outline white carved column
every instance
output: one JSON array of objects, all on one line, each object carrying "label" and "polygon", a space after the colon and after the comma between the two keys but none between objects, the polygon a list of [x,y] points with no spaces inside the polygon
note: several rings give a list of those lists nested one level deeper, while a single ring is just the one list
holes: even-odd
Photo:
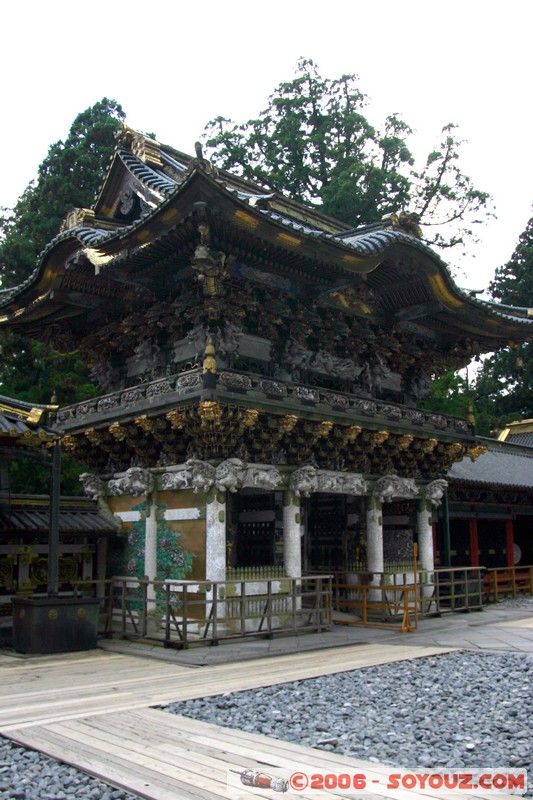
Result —
[{"label": "white carved column", "polygon": [[[157,519],[156,515],[157,509],[157,504],[153,498],[147,497],[147,508],[145,522],[145,543],[144,566],[144,575],[151,581],[155,581],[157,574]],[[148,585],[147,598],[149,602],[155,601],[155,589],[153,585]]]},{"label": "white carved column", "polygon": [[226,498],[224,493],[213,488],[207,493],[206,500],[206,579],[217,582],[226,580]]},{"label": "white carved column", "polygon": [[426,598],[432,597],[434,590],[434,550],[432,516],[432,503],[428,500],[424,498],[417,502],[417,524],[418,556],[421,570],[426,573],[421,577],[422,583],[422,596]]},{"label": "white carved column", "polygon": [[287,490],[283,496],[283,536],[284,562],[285,576],[292,578],[297,578],[301,577],[302,566],[301,553],[301,512],[300,499],[293,491]]},{"label": "white carved column", "polygon": [[[382,504],[379,498],[371,495],[368,500],[366,520],[367,524],[367,567],[369,573],[374,573],[371,577],[369,582],[372,585],[380,586],[381,574],[384,570]],[[370,596],[372,593],[369,594],[369,599],[377,599]]]},{"label": "white carved column", "polygon": [[420,565],[422,570],[432,571],[434,567],[433,525],[432,524],[432,506],[430,502],[425,499],[417,501],[417,522],[418,554]]}]

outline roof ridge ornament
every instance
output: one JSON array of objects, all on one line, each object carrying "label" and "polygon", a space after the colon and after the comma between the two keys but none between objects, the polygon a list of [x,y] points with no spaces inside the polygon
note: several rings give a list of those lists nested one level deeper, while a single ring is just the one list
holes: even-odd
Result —
[{"label": "roof ridge ornament", "polygon": [[60,228],[60,233],[76,227],[96,227],[95,212],[91,209],[80,207],[74,207],[69,210],[62,222]]},{"label": "roof ridge ornament", "polygon": [[393,230],[401,232],[419,239],[423,239],[422,230],[420,226],[420,213],[405,211],[401,211],[384,215],[381,220],[383,229],[388,230]]},{"label": "roof ridge ornament", "polygon": [[155,139],[140,132],[134,130],[123,124],[120,130],[116,133],[117,142],[120,146],[130,150],[134,156],[135,156],[148,166],[154,168],[163,168],[163,163],[161,157],[161,146]]},{"label": "roof ridge ornament", "polygon": [[189,173],[195,170],[199,170],[214,177],[218,177],[219,173],[217,168],[207,159],[204,157],[202,144],[198,141],[194,144],[196,156],[191,159],[185,171]]}]

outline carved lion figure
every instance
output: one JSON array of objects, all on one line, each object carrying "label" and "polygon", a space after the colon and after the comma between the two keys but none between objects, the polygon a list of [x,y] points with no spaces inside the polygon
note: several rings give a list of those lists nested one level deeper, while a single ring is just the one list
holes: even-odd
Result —
[{"label": "carved lion figure", "polygon": [[218,490],[223,492],[228,491],[235,493],[242,484],[247,465],[244,461],[238,458],[230,458],[217,465],[215,476],[215,483]]},{"label": "carved lion figure", "polygon": [[318,483],[317,469],[311,465],[306,465],[301,467],[293,472],[290,479],[290,488],[294,493],[297,496],[309,497],[312,492],[316,491]]},{"label": "carved lion figure", "polygon": [[154,480],[153,476],[148,470],[138,467],[131,467],[122,478],[108,481],[108,494],[112,496],[125,495],[129,495],[136,497],[150,494],[154,487]]},{"label": "carved lion figure", "polygon": [[82,473],[79,477],[79,481],[81,482],[85,495],[94,500],[98,500],[104,496],[105,492],[105,487],[103,482],[97,475],[90,473]]},{"label": "carved lion figure", "polygon": [[211,489],[215,482],[216,476],[216,472],[214,467],[208,463],[195,458],[189,458],[186,463],[186,467],[190,477],[190,484],[196,494],[202,491],[207,492]]},{"label": "carved lion figure", "polygon": [[272,467],[266,469],[262,469],[258,467],[251,467],[246,470],[244,478],[243,485],[249,487],[253,487],[272,490],[276,489],[282,480],[282,476],[276,468]]},{"label": "carved lion figure", "polygon": [[413,479],[403,478],[396,475],[386,475],[376,481],[374,486],[373,495],[379,499],[383,503],[389,502],[396,498],[414,498],[418,493],[418,487]]},{"label": "carved lion figure", "polygon": [[335,493],[361,495],[365,494],[368,488],[367,482],[361,475],[354,473],[346,473],[338,471],[325,471],[319,470],[317,473],[317,491],[329,493]]},{"label": "carved lion figure", "polygon": [[169,490],[190,488],[191,485],[190,480],[190,474],[184,469],[174,472],[164,473],[161,478],[161,490]]},{"label": "carved lion figure", "polygon": [[424,494],[425,498],[430,501],[433,506],[437,507],[441,502],[448,485],[447,481],[443,479],[436,479],[430,483],[425,487]]}]

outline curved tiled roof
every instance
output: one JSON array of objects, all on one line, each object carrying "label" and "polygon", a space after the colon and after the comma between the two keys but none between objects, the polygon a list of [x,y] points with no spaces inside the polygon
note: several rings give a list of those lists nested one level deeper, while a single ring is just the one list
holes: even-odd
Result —
[{"label": "curved tiled roof", "polygon": [[515,434],[511,433],[506,440],[509,443],[532,448],[533,451],[533,433],[517,433]]},{"label": "curved tiled roof", "polygon": [[510,488],[533,489],[533,455],[502,444],[482,440],[488,450],[474,462],[467,458],[453,465],[447,474],[449,480],[464,483]]},{"label": "curved tiled roof", "polygon": [[128,169],[145,185],[153,191],[162,193],[166,196],[176,190],[177,182],[171,178],[153,169],[129,151],[122,149],[117,153]]},{"label": "curved tiled roof", "polygon": [[[381,222],[344,231],[340,224],[315,210],[254,185],[236,176],[213,169],[204,158],[192,158],[158,143],[161,168],[146,163],[131,151],[122,147],[117,150],[114,161],[115,167],[120,164],[151,192],[156,204],[139,218],[130,223],[111,228],[98,227],[98,217],[93,228],[83,224],[60,233],[50,242],[40,255],[36,269],[20,286],[0,292],[0,308],[9,304],[17,294],[36,282],[48,253],[63,241],[76,240],[85,248],[96,248],[109,241],[110,248],[105,257],[109,264],[125,257],[120,241],[125,234],[131,234],[149,222],[161,209],[180,195],[195,174],[201,173],[221,191],[233,195],[236,201],[250,208],[250,212],[292,231],[307,239],[331,244],[353,254],[359,259],[369,259],[369,263],[360,270],[368,272],[376,268],[377,260],[386,258],[388,249],[401,245],[415,250],[430,258],[440,271],[444,283],[437,293],[448,297],[453,307],[454,297],[473,310],[477,309],[508,323],[533,329],[533,314],[530,310],[503,306],[475,298],[455,285],[444,261],[422,240],[399,229],[384,228]],[[165,173],[165,166],[172,174]],[[111,245],[114,239],[118,245]]]}]

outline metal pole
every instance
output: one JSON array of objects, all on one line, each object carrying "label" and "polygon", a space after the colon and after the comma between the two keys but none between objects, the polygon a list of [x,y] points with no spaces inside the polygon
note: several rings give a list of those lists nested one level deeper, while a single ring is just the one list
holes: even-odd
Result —
[{"label": "metal pole", "polygon": [[441,566],[445,566],[449,567],[451,564],[451,548],[450,529],[449,508],[448,491],[445,490],[442,503],[442,543],[443,547],[441,561]]},{"label": "metal pole", "polygon": [[58,594],[59,574],[59,520],[60,498],[60,475],[61,453],[60,441],[56,441],[53,446],[52,451],[52,466],[50,486],[49,548],[48,557],[48,595],[55,598]]}]

